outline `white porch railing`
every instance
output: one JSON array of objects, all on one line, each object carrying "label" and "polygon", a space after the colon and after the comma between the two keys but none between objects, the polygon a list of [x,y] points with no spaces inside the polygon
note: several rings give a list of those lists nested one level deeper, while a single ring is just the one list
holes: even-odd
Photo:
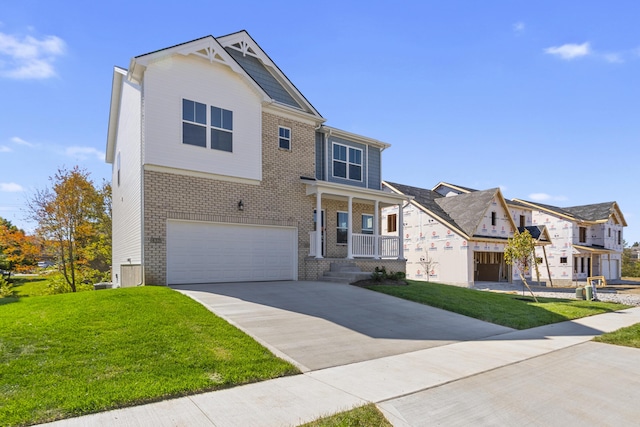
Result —
[{"label": "white porch railing", "polygon": [[[375,252],[376,239],[377,239],[379,248],[378,255],[381,258],[398,258],[399,254],[399,237],[395,236],[375,236],[371,234],[364,234],[352,233],[352,254],[354,257],[367,258],[375,258]],[[310,241],[309,256],[316,256],[316,232],[310,232]]]}]

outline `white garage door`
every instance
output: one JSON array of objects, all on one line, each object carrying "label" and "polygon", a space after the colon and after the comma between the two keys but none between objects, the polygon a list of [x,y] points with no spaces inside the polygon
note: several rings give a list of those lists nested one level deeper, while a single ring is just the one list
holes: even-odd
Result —
[{"label": "white garage door", "polygon": [[167,280],[169,284],[207,283],[220,282],[291,280],[297,279],[297,229],[289,227],[177,221],[167,221]]}]

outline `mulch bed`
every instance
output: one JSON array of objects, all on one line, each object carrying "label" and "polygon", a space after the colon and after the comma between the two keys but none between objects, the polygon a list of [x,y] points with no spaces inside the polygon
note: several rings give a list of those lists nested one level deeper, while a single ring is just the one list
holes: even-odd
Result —
[{"label": "mulch bed", "polygon": [[381,285],[388,286],[404,286],[408,285],[406,281],[400,280],[385,279],[380,281],[370,279],[365,280],[361,280],[350,284],[352,285],[362,287],[377,286]]}]

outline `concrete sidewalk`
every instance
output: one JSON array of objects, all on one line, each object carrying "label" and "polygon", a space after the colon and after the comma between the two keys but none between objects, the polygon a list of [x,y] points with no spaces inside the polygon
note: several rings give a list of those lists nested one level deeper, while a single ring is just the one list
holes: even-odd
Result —
[{"label": "concrete sidewalk", "polygon": [[[293,426],[373,401],[395,426],[494,424],[573,425],[633,425],[638,421],[636,397],[640,392],[640,366],[637,362],[640,350],[587,342],[594,336],[640,322],[640,307],[521,331],[509,332],[479,340],[460,342],[351,364],[313,371],[300,375],[145,405],[59,421],[48,426]],[[595,376],[594,369],[603,370]]]}]

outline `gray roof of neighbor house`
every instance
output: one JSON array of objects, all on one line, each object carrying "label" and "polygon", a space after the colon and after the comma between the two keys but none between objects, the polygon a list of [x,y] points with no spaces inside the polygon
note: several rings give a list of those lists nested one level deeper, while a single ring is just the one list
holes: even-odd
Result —
[{"label": "gray roof of neighbor house", "polygon": [[477,228],[481,220],[495,196],[498,190],[497,188],[486,190],[460,194],[452,197],[446,197],[434,191],[426,189],[385,181],[385,183],[399,191],[403,194],[414,196],[414,202],[421,205],[444,221],[456,227],[470,237],[474,235]]},{"label": "gray roof of neighbor house", "polygon": [[572,214],[577,217],[590,221],[606,220],[614,211],[615,202],[605,202],[601,203],[579,206],[569,207],[563,208],[563,210]]},{"label": "gray roof of neighbor house", "polygon": [[544,231],[546,228],[544,225],[540,226],[537,225],[535,226],[518,227],[518,232],[522,233],[525,229],[529,231],[530,235],[536,240],[549,241]]}]

